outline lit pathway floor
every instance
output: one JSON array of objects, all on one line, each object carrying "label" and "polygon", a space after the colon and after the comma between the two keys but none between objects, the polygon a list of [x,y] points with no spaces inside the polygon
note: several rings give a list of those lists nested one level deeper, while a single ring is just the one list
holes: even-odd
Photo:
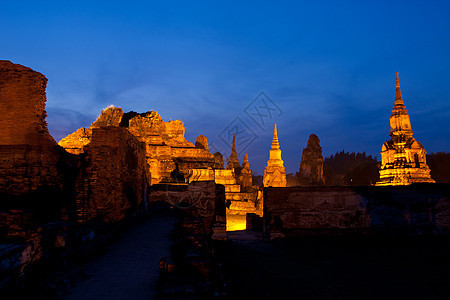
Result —
[{"label": "lit pathway floor", "polygon": [[133,228],[119,240],[109,247],[108,252],[86,264],[85,271],[87,275],[87,279],[76,284],[65,297],[68,299],[152,299],[156,296],[156,292],[155,288],[159,277],[159,261],[162,256],[170,255],[170,247],[172,243],[170,235],[173,230],[176,218],[167,211],[150,216],[147,220]]}]

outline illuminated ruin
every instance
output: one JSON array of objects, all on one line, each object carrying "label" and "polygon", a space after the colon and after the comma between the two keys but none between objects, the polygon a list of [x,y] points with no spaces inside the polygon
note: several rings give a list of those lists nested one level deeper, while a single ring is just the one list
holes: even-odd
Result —
[{"label": "illuminated ruin", "polygon": [[191,169],[187,177],[187,182],[208,181],[213,181],[217,184],[222,184],[225,188],[225,197],[227,204],[226,215],[227,231],[246,230],[246,217],[247,213],[252,213],[261,217],[263,216],[262,197],[262,192],[259,187],[253,185],[252,172],[249,166],[248,154],[246,152],[243,163],[241,168],[237,154],[235,141],[234,137],[230,158],[227,165],[227,169],[219,168],[215,169],[211,168],[195,169]]},{"label": "illuminated ruin", "polygon": [[[217,161],[216,157],[208,151],[208,142],[205,136],[198,136],[195,146],[184,138],[185,129],[183,123],[179,120],[165,122],[156,111],[149,111],[141,114],[133,112],[123,113],[121,108],[110,106],[102,111],[97,120],[91,124],[90,128],[81,128],[66,137],[59,142],[59,145],[63,147],[69,152],[75,154],[83,153],[83,147],[90,143],[90,138],[93,128],[101,128],[107,126],[126,128],[134,136],[140,141],[145,143],[150,185],[158,183],[162,181],[170,181],[171,176],[171,172],[175,170],[178,164],[180,172],[187,175],[191,169],[198,168],[223,168],[223,164]],[[185,180],[177,180],[182,184]]]},{"label": "illuminated ruin", "polygon": [[287,183],[285,170],[282,158],[281,157],[281,150],[279,144],[277,133],[277,128],[275,123],[274,128],[274,132],[273,139],[270,152],[269,159],[266,166],[263,179],[263,183],[264,187],[286,187]]},{"label": "illuminated ruin", "polygon": [[384,142],[381,152],[380,180],[375,184],[379,186],[394,185],[408,185],[414,183],[432,183],[436,182],[430,176],[430,170],[426,163],[426,152],[421,143],[414,139],[409,116],[406,109],[402,98],[398,75],[398,71],[396,74],[396,87],[395,102],[390,119],[390,134],[391,140]]}]

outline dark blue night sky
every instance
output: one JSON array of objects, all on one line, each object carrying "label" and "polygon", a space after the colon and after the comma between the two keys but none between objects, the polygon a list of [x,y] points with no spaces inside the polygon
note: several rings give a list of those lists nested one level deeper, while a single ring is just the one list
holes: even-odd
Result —
[{"label": "dark blue night sky", "polygon": [[[231,130],[244,131],[237,143],[241,161],[248,151],[251,166],[258,174],[262,174],[268,155],[274,123],[278,123],[279,137],[287,173],[298,171],[302,151],[311,132],[319,136],[325,157],[340,150],[364,152],[378,156],[383,142],[388,138],[390,113],[394,103],[395,71],[399,72],[404,101],[410,115],[415,138],[423,144],[429,153],[450,150],[450,1],[392,1],[314,1],[258,1],[252,2],[226,1],[85,1],[1,1],[0,6],[0,58],[28,66],[44,74],[49,80],[47,91],[47,118],[51,134],[58,140],[80,127],[89,127],[101,110],[112,103],[128,111],[157,110],[164,120],[181,119],[186,127],[186,136],[192,143],[199,134],[205,134],[211,144],[227,156],[230,150],[226,144]],[[252,114],[257,107],[263,117]],[[274,109],[262,108],[264,102]]]}]

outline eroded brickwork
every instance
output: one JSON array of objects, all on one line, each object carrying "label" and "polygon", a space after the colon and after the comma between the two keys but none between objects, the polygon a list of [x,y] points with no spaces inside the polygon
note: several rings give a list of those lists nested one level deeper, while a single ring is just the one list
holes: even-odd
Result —
[{"label": "eroded brickwork", "polygon": [[137,139],[124,128],[118,127],[102,127],[92,129],[92,140],[85,148],[85,152],[82,158],[82,164],[76,190],[77,211],[78,219],[82,222],[96,218],[108,223],[116,222],[145,209],[145,203],[147,183],[146,171],[145,145]]},{"label": "eroded brickwork", "polygon": [[450,228],[450,198],[449,185],[444,184],[440,185],[427,185],[387,187],[320,187],[264,188],[264,227],[266,234],[270,237],[275,237],[286,234],[331,232],[335,234],[349,231],[365,233],[372,232],[392,233],[396,232],[412,234],[433,233],[448,233]]},{"label": "eroded brickwork", "polygon": [[181,172],[187,175],[191,169],[197,168],[218,167],[215,157],[208,150],[208,143],[206,137],[200,135],[195,146],[184,138],[185,130],[183,123],[179,120],[165,122],[157,112],[153,111],[149,111],[141,114],[134,112],[123,113],[122,109],[111,106],[102,111],[97,120],[91,124],[90,128],[80,128],[75,132],[61,140],[58,144],[65,148],[68,152],[76,154],[83,153],[83,147],[89,144],[92,129],[102,126],[108,126],[125,128],[140,141],[145,143],[146,147],[146,157],[149,175],[149,184],[155,184],[169,179],[171,172],[175,170],[177,164]]},{"label": "eroded brickwork", "polygon": [[45,92],[47,81],[46,77],[40,73],[32,70],[32,69],[18,64],[14,64],[9,61],[2,60],[0,63],[0,110],[2,113],[0,120],[0,145],[42,145],[47,146],[56,144],[54,140],[50,135],[47,128],[45,107],[46,97],[46,92]]},{"label": "eroded brickwork", "polygon": [[61,158],[61,152],[55,141],[50,135],[47,128],[45,107],[46,97],[45,91],[47,80],[44,75],[22,65],[14,64],[9,61],[0,61],[0,110],[2,114],[0,121],[0,193],[19,194],[31,192],[43,186],[62,186],[62,175],[57,168]]},{"label": "eroded brickwork", "polygon": [[323,164],[323,160],[322,149],[319,138],[315,134],[311,134],[309,137],[306,148],[303,149],[299,172],[297,175],[298,184],[302,186],[320,185],[324,185]]},{"label": "eroded brickwork", "polygon": [[198,181],[188,184],[179,185],[161,184],[157,184],[150,187],[149,200],[150,203],[161,202],[165,202],[170,204],[175,207],[179,208],[200,219],[203,224],[207,234],[214,239],[226,239],[226,218],[225,195],[225,190],[223,185],[217,184],[213,181]]}]

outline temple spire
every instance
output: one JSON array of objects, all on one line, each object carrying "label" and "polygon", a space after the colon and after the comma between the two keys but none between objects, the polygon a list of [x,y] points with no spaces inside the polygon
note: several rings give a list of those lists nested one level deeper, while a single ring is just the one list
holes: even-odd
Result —
[{"label": "temple spire", "polygon": [[400,106],[404,107],[404,103],[402,97],[399,80],[398,72],[396,72],[396,87],[395,102],[394,106]]},{"label": "temple spire", "polygon": [[263,178],[263,183],[264,187],[272,186],[273,187],[286,187],[286,175],[283,161],[281,157],[281,151],[278,139],[277,132],[277,127],[275,123],[274,127],[274,131],[272,143],[271,148],[269,152],[269,159],[266,166]]},{"label": "temple spire", "polygon": [[232,149],[231,152],[227,165],[227,169],[239,168],[240,167],[240,163],[238,157],[236,148],[236,144],[235,135],[233,137]]},{"label": "temple spire", "polygon": [[243,168],[249,167],[248,155],[249,154],[245,153],[243,164],[242,163]]},{"label": "temple spire", "polygon": [[235,153],[237,157],[236,143],[235,140],[235,135],[233,135],[233,137],[232,148],[230,158],[232,155],[233,157]]},{"label": "temple spire", "polygon": [[279,143],[277,133],[277,124],[275,123],[274,127],[274,131],[272,145],[272,149],[279,149]]}]

